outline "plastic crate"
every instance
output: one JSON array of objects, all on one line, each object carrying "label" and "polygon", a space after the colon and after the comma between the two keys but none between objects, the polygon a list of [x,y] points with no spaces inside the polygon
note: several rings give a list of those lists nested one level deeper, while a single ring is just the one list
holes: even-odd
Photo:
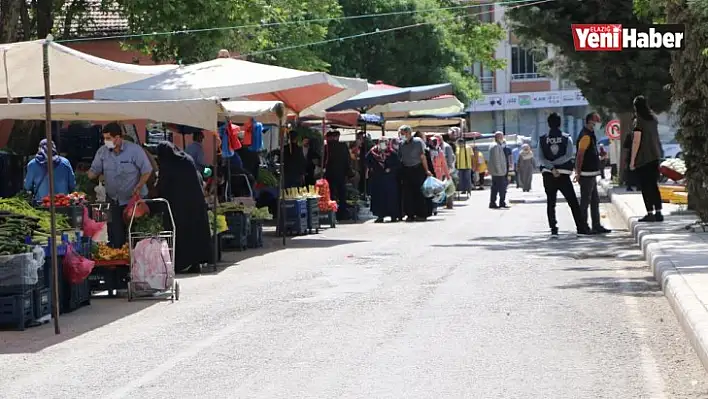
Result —
[{"label": "plastic crate", "polygon": [[320,226],[324,225],[328,225],[331,228],[335,228],[337,223],[336,217],[336,213],[332,211],[331,211],[324,213],[320,213]]},{"label": "plastic crate", "polygon": [[235,235],[247,235],[250,231],[250,216],[244,213],[240,212],[234,212],[225,214],[226,223],[228,227],[230,232]]},{"label": "plastic crate", "polygon": [[247,243],[249,248],[259,248],[263,246],[263,225],[262,221],[258,220],[252,220],[250,226],[250,231],[248,236]]},{"label": "plastic crate", "polygon": [[83,207],[79,206],[71,206],[67,207],[55,207],[57,213],[66,216],[70,226],[73,228],[83,228]]},{"label": "plastic crate", "polygon": [[33,291],[33,315],[34,319],[39,319],[47,315],[51,315],[52,305],[52,297],[50,288],[38,288]]},{"label": "plastic crate", "polygon": [[67,283],[62,286],[60,294],[60,313],[70,313],[84,306],[90,305],[91,292],[88,279],[83,282],[78,284],[73,284]]},{"label": "plastic crate", "polygon": [[314,233],[318,233],[320,228],[320,212],[318,200],[317,198],[311,198],[307,200],[307,210],[308,212],[307,227],[310,234]]},{"label": "plastic crate", "polygon": [[127,290],[127,283],[129,279],[129,266],[95,266],[87,280],[90,292],[96,292],[107,291],[109,296],[115,296],[117,290]]},{"label": "plastic crate", "polygon": [[31,290],[30,292],[18,295],[6,296],[0,296],[0,325],[4,328],[9,328],[21,331],[25,330],[28,324],[34,321],[33,293]]},{"label": "plastic crate", "polygon": [[248,247],[248,235],[244,234],[242,235],[240,231],[235,233],[229,231],[219,234],[220,246],[221,250],[225,252],[236,251],[245,251]]}]

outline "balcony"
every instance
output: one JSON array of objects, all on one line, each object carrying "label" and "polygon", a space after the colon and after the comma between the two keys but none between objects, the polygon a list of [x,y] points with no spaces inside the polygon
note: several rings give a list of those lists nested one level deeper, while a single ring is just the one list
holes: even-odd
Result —
[{"label": "balcony", "polygon": [[492,75],[487,77],[477,77],[482,93],[493,93],[496,91],[495,84],[495,79]]},{"label": "balcony", "polygon": [[517,74],[512,74],[511,77],[513,81],[526,80],[533,80],[548,79],[548,77],[543,75],[544,74],[536,73],[519,73]]},{"label": "balcony", "polygon": [[559,89],[562,90],[576,90],[578,89],[574,82],[567,80],[561,80],[559,85]]}]

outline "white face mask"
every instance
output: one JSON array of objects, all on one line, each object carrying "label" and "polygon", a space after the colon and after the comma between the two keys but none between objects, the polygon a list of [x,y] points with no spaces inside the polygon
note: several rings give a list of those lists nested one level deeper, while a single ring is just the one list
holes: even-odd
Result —
[{"label": "white face mask", "polygon": [[387,148],[387,144],[384,142],[382,142],[378,144],[379,149],[381,150],[385,150]]},{"label": "white face mask", "polygon": [[109,149],[114,149],[115,147],[115,143],[112,141],[104,141],[104,145]]}]

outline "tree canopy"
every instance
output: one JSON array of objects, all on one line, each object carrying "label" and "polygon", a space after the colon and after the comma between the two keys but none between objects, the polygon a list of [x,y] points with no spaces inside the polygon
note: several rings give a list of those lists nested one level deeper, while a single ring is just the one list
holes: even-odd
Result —
[{"label": "tree canopy", "polygon": [[380,13],[410,12],[371,18],[352,19],[332,22],[329,29],[329,38],[337,38],[419,24],[415,27],[347,40],[334,42],[320,48],[320,55],[331,64],[330,71],[336,75],[361,77],[373,81],[381,80],[388,84],[400,86],[409,86],[443,82],[452,82],[457,95],[463,102],[480,94],[479,87],[474,77],[466,70],[477,61],[492,69],[504,68],[504,60],[494,60],[494,50],[504,35],[503,29],[495,24],[481,24],[473,14],[480,14],[480,8],[461,7],[459,2],[447,0],[339,0],[340,4],[345,15],[362,15]]},{"label": "tree canopy", "polygon": [[669,52],[662,50],[651,50],[611,52],[575,52],[570,24],[601,23],[642,24],[652,22],[650,17],[635,14],[632,0],[616,0],[609,2],[597,0],[578,1],[574,0],[557,0],[554,1],[511,10],[507,13],[514,33],[529,45],[540,43],[551,46],[557,50],[557,56],[547,61],[547,66],[563,77],[574,81],[583,94],[592,105],[610,112],[623,113],[632,112],[632,99],[637,95],[645,95],[656,112],[662,112],[670,108],[670,95],[666,88],[671,80],[669,72],[671,57]]}]

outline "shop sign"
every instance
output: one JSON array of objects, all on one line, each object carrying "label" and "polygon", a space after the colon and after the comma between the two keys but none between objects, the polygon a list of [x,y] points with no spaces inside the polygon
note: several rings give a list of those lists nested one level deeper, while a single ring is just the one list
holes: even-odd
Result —
[{"label": "shop sign", "polygon": [[568,90],[564,91],[542,92],[515,93],[492,95],[487,95],[483,99],[475,101],[468,110],[471,112],[479,112],[508,110],[527,109],[550,108],[578,106],[584,106],[589,105],[587,101],[579,90]]}]

